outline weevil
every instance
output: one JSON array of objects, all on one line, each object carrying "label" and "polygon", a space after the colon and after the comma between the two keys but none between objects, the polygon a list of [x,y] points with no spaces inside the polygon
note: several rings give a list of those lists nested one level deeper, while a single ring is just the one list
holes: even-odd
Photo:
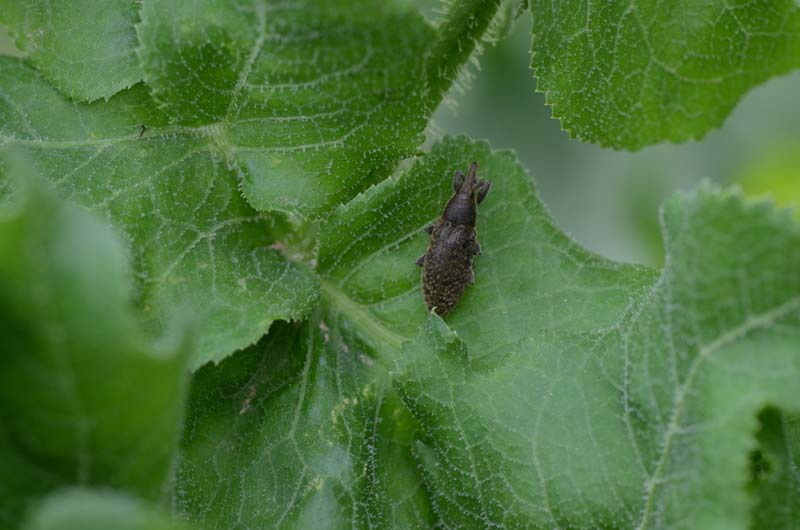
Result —
[{"label": "weevil", "polygon": [[486,197],[491,187],[491,182],[477,178],[478,162],[472,162],[466,176],[459,170],[455,171],[452,184],[454,193],[447,202],[440,218],[425,229],[430,235],[429,245],[425,253],[415,263],[422,268],[422,289],[426,307],[444,317],[455,307],[468,285],[473,284],[475,280],[473,264],[474,257],[481,254],[481,248],[476,235],[477,207]]}]

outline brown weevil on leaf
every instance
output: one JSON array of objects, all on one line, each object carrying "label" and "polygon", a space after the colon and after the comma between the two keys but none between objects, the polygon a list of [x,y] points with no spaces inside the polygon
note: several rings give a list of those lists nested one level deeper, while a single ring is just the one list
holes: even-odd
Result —
[{"label": "brown weevil on leaf", "polygon": [[427,308],[434,311],[441,316],[448,314],[455,306],[463,294],[467,286],[474,283],[473,259],[482,252],[476,235],[477,207],[485,198],[491,186],[491,182],[477,179],[478,163],[472,162],[465,178],[462,172],[457,169],[453,178],[454,193],[448,201],[440,218],[425,229],[431,235],[427,251],[415,263],[422,267],[422,291]]}]

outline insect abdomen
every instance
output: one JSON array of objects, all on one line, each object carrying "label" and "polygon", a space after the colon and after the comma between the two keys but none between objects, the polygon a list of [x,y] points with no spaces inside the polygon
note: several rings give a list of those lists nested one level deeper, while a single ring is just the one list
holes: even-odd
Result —
[{"label": "insect abdomen", "polygon": [[470,226],[440,222],[433,229],[429,246],[424,258],[422,276],[423,295],[427,307],[442,316],[450,312],[455,306],[467,287],[473,280],[473,259],[476,253],[476,242],[475,229]]}]

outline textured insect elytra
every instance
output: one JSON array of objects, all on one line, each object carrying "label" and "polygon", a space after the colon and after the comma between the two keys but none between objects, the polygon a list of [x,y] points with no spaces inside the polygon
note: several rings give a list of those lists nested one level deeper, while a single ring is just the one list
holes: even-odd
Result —
[{"label": "textured insect elytra", "polygon": [[477,179],[477,163],[472,161],[466,177],[457,169],[452,180],[454,193],[448,201],[440,218],[425,229],[431,235],[427,251],[415,263],[422,267],[422,291],[427,308],[434,311],[441,316],[448,314],[455,306],[463,294],[467,286],[475,282],[473,263],[474,257],[482,252],[476,235],[477,207],[484,199],[490,190],[491,182]]}]

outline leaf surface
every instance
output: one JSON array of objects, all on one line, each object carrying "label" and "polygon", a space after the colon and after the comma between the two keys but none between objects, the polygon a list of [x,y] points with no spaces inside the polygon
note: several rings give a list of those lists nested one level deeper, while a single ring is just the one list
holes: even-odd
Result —
[{"label": "leaf surface", "polygon": [[636,149],[665,140],[676,142],[700,138],[709,130],[719,127],[741,97],[754,86],[800,66],[800,6],[793,0],[726,1],[722,0],[663,2],[652,0],[621,2],[532,0],[533,25],[532,66],[538,81],[538,90],[544,91],[555,116],[572,137],[616,148]]},{"label": "leaf surface", "polygon": [[[786,521],[784,512],[796,510],[800,501],[794,475],[798,469],[791,452],[777,461],[763,493],[751,490],[750,456],[757,447],[756,431],[766,440],[786,440],[788,450],[797,443],[797,433],[757,417],[768,406],[800,411],[800,358],[797,347],[800,334],[800,284],[798,277],[800,232],[787,212],[776,212],[767,204],[745,205],[739,197],[704,189],[693,195],[676,198],[663,208],[667,265],[649,295],[641,299],[612,327],[577,333],[547,329],[521,340],[502,362],[491,370],[475,369],[473,347],[435,318],[404,350],[396,385],[425,432],[417,449],[440,516],[454,526],[478,527],[502,522],[505,527],[636,528],[750,528],[749,521]],[[768,498],[769,487],[782,494],[780,502]]]},{"label": "leaf surface", "polygon": [[219,150],[241,179],[243,194],[257,210],[278,210],[317,217],[386,175],[400,158],[413,154],[420,143],[429,113],[425,55],[434,38],[433,31],[415,10],[390,1],[353,0],[308,0],[300,2],[232,1],[205,0],[199,1],[150,0],[143,2],[142,21],[138,28],[145,79],[172,123],[206,127]]},{"label": "leaf surface", "polygon": [[14,208],[0,211],[0,337],[0,496],[0,526],[16,529],[19,519],[38,497],[60,486],[91,485],[124,489],[146,499],[157,500],[166,486],[178,439],[184,404],[185,371],[189,350],[188,339],[172,332],[156,343],[140,329],[131,306],[131,285],[124,247],[106,225],[75,206],[68,205],[30,185],[23,185]]},{"label": "leaf surface", "polygon": [[10,28],[17,47],[26,54],[26,58],[42,72],[52,84],[72,99],[80,101],[91,101],[101,98],[107,98],[141,80],[143,75],[135,51],[137,40],[134,25],[138,20],[137,3],[129,0],[0,0],[0,20]]},{"label": "leaf surface", "polygon": [[213,146],[213,132],[170,125],[141,84],[103,103],[75,104],[65,100],[30,69],[16,59],[0,59],[0,88],[6,96],[0,101],[0,150],[23,152],[59,192],[104,215],[125,234],[132,256],[137,281],[139,304],[158,328],[175,313],[188,312],[195,317],[199,342],[191,364],[195,367],[257,341],[273,320],[301,318],[317,298],[317,284],[307,269],[288,263],[272,246],[272,219],[253,210],[240,195],[235,175]]},{"label": "leaf surface", "polygon": [[[570,329],[587,329],[593,310],[568,312],[565,302],[594,287],[607,295],[605,319],[610,323],[622,314],[633,293],[648,286],[655,276],[648,270],[610,263],[586,252],[557,231],[534,196],[528,180],[509,153],[492,154],[486,145],[459,138],[444,141],[397,180],[388,180],[337,210],[323,229],[317,267],[323,281],[323,305],[304,326],[276,325],[262,344],[200,371],[193,382],[186,434],[182,446],[177,485],[179,511],[201,528],[225,528],[232,520],[246,528],[265,524],[291,528],[385,527],[390,528],[431,528],[438,520],[412,451],[418,424],[391,385],[391,371],[402,346],[426,320],[415,259],[426,247],[424,228],[437,215],[450,192],[452,164],[477,159],[484,175],[497,182],[481,213],[480,235],[485,254],[478,259],[478,281],[451,316],[465,332],[475,327],[474,340],[485,347],[485,362],[494,362],[493,353],[519,338],[505,333],[517,326],[522,330],[550,325]],[[510,289],[537,282],[537,294],[557,307],[545,315],[516,310],[526,301],[510,298],[504,310],[480,323],[475,310],[492,302],[495,289],[516,272],[519,276]],[[555,270],[545,271],[527,264],[534,259],[552,263]],[[581,283],[580,270],[585,270],[594,283]],[[492,332],[506,318],[516,319]]]},{"label": "leaf surface", "polygon": [[[769,483],[752,483],[750,454],[757,449],[772,455],[779,440],[795,445],[797,433],[758,416],[769,406],[798,411],[800,359],[797,353],[800,313],[800,232],[788,214],[709,189],[675,198],[663,209],[668,264],[660,276],[647,269],[610,262],[585,251],[555,227],[513,156],[461,137],[443,141],[401,176],[376,186],[337,210],[322,229],[317,268],[324,288],[322,306],[305,325],[278,325],[261,344],[200,372],[194,384],[178,474],[179,510],[201,528],[223,528],[232,521],[247,529],[266,523],[289,528],[414,528],[439,526],[473,528],[747,528],[755,506],[765,507],[758,520],[779,520],[800,501],[792,476],[798,468],[790,455],[777,460]],[[478,230],[484,253],[476,259],[476,281],[446,322],[426,315],[419,291],[419,271],[413,262],[426,248],[425,227],[436,217],[449,194],[452,171],[478,160],[481,176],[493,182],[492,192],[480,208]],[[769,500],[775,491],[784,496],[780,502]]]},{"label": "leaf surface", "polygon": [[[440,47],[458,46],[458,54],[428,57],[427,50],[435,40],[433,31],[414,8],[394,3],[308,1],[288,4],[254,1],[197,3],[148,0],[141,5],[141,22],[137,27],[145,81],[103,103],[75,106],[51,89],[38,74],[13,59],[3,59],[0,110],[3,120],[0,148],[23,150],[63,194],[107,215],[128,236],[137,274],[140,305],[158,328],[169,314],[188,310],[198,318],[199,344],[193,367],[254,343],[274,320],[303,318],[314,305],[318,294],[316,281],[302,265],[289,264],[275,249],[286,245],[269,234],[276,223],[284,226],[284,217],[257,212],[276,209],[295,217],[324,216],[334,207],[388,174],[398,161],[416,151],[427,119],[450,81],[448,75],[466,60],[497,8],[495,1],[481,6],[481,17],[464,28],[454,23]],[[0,186],[5,201],[11,193],[7,178]],[[461,5],[456,23],[472,12]],[[429,80],[435,78],[437,90],[429,90]]]},{"label": "leaf surface", "polygon": [[417,425],[395,394],[386,392],[388,380],[384,372],[378,371],[365,345],[345,335],[320,311],[309,321],[302,324],[276,323],[262,342],[215,365],[207,365],[197,372],[193,381],[189,409],[178,467],[175,502],[180,514],[200,528],[257,528],[272,527],[286,529],[371,527],[404,528],[429,528],[435,521],[410,451]]}]

